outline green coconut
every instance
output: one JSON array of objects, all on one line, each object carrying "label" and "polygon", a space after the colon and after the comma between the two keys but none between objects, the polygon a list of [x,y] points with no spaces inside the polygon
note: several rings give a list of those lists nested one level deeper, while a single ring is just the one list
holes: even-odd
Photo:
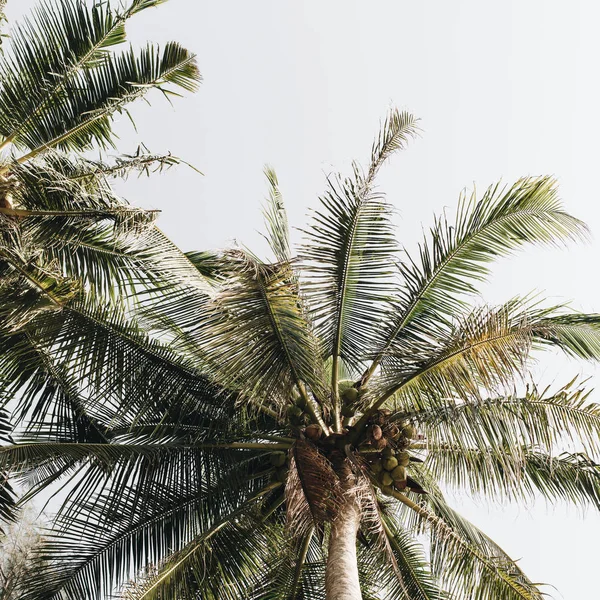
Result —
[{"label": "green coconut", "polygon": [[377,460],[371,464],[371,471],[376,474],[380,474],[383,470],[383,466],[381,460]]},{"label": "green coconut", "polygon": [[380,474],[379,479],[380,483],[385,486],[389,486],[393,484],[393,479],[389,473],[385,471],[384,471]]},{"label": "green coconut", "polygon": [[393,491],[394,491],[391,485],[385,485],[381,487],[381,489],[382,493],[389,496],[393,495]]},{"label": "green coconut", "polygon": [[352,404],[358,400],[359,393],[357,389],[353,387],[349,387],[343,391],[342,396],[343,400],[347,403]]},{"label": "green coconut", "polygon": [[354,409],[349,406],[343,406],[341,410],[341,415],[345,417],[350,417],[354,416],[355,412]]},{"label": "green coconut", "polygon": [[270,455],[270,461],[273,466],[277,467],[281,467],[285,464],[286,460],[286,454],[282,452],[276,452]]},{"label": "green coconut", "polygon": [[401,465],[397,465],[391,472],[392,479],[395,481],[401,481],[406,480],[406,468]]},{"label": "green coconut", "polygon": [[415,437],[416,435],[416,430],[414,426],[410,424],[409,424],[402,426],[402,435],[407,438],[411,439]]},{"label": "green coconut", "polygon": [[393,456],[394,454],[394,452],[392,448],[390,447],[386,447],[382,452],[382,456],[385,458],[389,458]]},{"label": "green coconut", "polygon": [[403,451],[396,454],[396,458],[397,458],[399,464],[405,467],[406,466],[410,463],[410,456],[408,452],[404,451]]},{"label": "green coconut", "polygon": [[386,471],[391,471],[395,468],[397,467],[398,463],[397,459],[392,456],[388,458],[384,458],[382,461],[383,466]]}]

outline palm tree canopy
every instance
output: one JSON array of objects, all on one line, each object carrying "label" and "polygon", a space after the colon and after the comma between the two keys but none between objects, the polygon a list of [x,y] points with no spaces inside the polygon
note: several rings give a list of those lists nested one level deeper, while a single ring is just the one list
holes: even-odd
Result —
[{"label": "palm tree canopy", "polygon": [[[349,176],[331,175],[298,249],[292,248],[281,190],[274,169],[266,168],[269,191],[264,213],[272,257],[261,258],[244,248],[183,253],[155,227],[155,213],[134,208],[112,191],[110,178],[160,170],[180,161],[142,149],[111,161],[91,161],[83,151],[113,146],[112,118],[153,88],[167,94],[194,89],[200,79],[193,55],[176,43],[139,49],[125,48],[127,20],[161,0],[132,0],[120,7],[64,0],[44,4],[13,33],[0,65],[1,202],[0,207],[0,437],[0,472],[12,474],[25,491],[19,502],[56,493],[59,507],[39,555],[40,564],[24,597],[30,600],[104,599],[117,591],[127,599],[323,599],[335,533],[349,509],[359,516],[353,538],[362,598],[411,599],[542,600],[542,591],[497,544],[447,504],[441,486],[520,503],[536,496],[600,507],[599,449],[600,407],[590,402],[585,383],[574,379],[555,391],[527,384],[531,353],[551,346],[583,360],[600,360],[600,316],[549,305],[527,294],[494,307],[472,302],[496,259],[532,244],[557,245],[586,237],[586,226],[563,210],[553,178],[531,177],[461,197],[455,217],[438,217],[414,254],[397,245],[391,219],[392,206],[376,186],[378,170],[419,132],[416,118],[392,109],[382,123],[366,169],[355,163]],[[10,520],[19,504],[7,482],[0,489],[0,517]]]}]

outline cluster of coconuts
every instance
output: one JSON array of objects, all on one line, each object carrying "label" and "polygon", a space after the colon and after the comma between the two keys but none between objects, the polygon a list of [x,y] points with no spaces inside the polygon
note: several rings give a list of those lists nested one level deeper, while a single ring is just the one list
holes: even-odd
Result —
[{"label": "cluster of coconuts", "polygon": [[273,476],[274,481],[277,481],[283,483],[286,481],[289,468],[289,463],[290,461],[288,453],[278,451],[271,454],[270,457],[270,463],[275,469]]},{"label": "cluster of coconuts", "polygon": [[381,456],[376,458],[371,462],[370,467],[371,472],[377,479],[384,489],[393,485],[398,489],[405,489],[407,484],[407,467],[410,462],[410,454],[404,450],[394,452],[391,447],[387,447],[381,452]]},{"label": "cluster of coconuts", "polygon": [[311,416],[307,411],[307,404],[306,400],[302,395],[298,394],[294,399],[292,404],[287,408],[287,414],[289,422],[294,426],[301,426],[310,424],[311,420]]},{"label": "cluster of coconuts", "polygon": [[380,409],[371,419],[366,429],[366,440],[361,444],[360,448],[368,453],[369,467],[372,474],[381,485],[383,492],[388,493],[392,491],[392,486],[401,491],[407,488],[407,468],[410,462],[410,456],[406,449],[410,446],[411,440],[417,436],[416,428],[408,422],[402,422],[398,424],[389,421],[390,411]]}]

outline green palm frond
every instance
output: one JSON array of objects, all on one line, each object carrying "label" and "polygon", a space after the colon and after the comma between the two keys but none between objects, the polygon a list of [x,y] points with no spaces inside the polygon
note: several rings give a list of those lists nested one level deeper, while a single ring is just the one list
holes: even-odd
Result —
[{"label": "green palm frond", "polygon": [[159,4],[160,0],[135,0],[121,12],[114,12],[109,5],[97,4],[90,8],[80,1],[66,0],[56,7],[51,4],[40,6],[33,15],[12,33],[10,48],[1,70],[3,84],[0,90],[0,131],[4,136],[3,147],[9,143],[31,150],[20,160],[24,160],[48,148],[83,149],[93,141],[103,145],[111,142],[110,117],[116,111],[122,110],[127,103],[143,95],[151,86],[168,91],[163,85],[170,83],[185,89],[194,89],[199,77],[193,57],[176,44],[167,44],[161,54],[150,46],[136,56],[132,51],[115,54],[111,48],[126,41],[125,23],[128,18],[146,8]]},{"label": "green palm frond", "polygon": [[[206,445],[66,444],[25,444],[6,449],[2,457],[7,464],[12,461],[36,490],[64,467],[78,475],[63,484],[68,493],[55,521],[54,533],[49,536],[41,555],[51,562],[39,571],[30,586],[31,597],[36,599],[43,589],[48,598],[77,598],[89,593],[98,598],[111,592],[112,587],[130,577],[148,561],[158,564],[197,536],[249,498],[280,485],[267,483],[270,474],[264,467],[267,450],[227,448],[222,445]],[[117,572],[113,567],[124,552],[137,556],[133,563],[123,563]],[[79,540],[79,551],[75,556],[70,550],[73,539]]]},{"label": "green palm frond", "polygon": [[400,269],[404,282],[404,292],[397,299],[378,338],[378,348],[373,363],[365,375],[370,377],[379,363],[385,366],[390,348],[405,339],[428,339],[431,331],[445,326],[457,311],[464,312],[466,298],[477,293],[476,285],[488,276],[490,263],[498,258],[509,255],[527,243],[558,245],[562,241],[582,238],[587,230],[584,224],[565,212],[559,200],[555,180],[549,177],[523,178],[508,188],[498,184],[491,186],[478,201],[475,193],[461,196],[455,221],[450,223],[445,215],[435,221],[428,238],[420,245],[418,258],[408,257]]},{"label": "green palm frond", "polygon": [[577,357],[598,360],[600,345],[600,319],[595,315],[585,315],[577,313],[565,313],[562,306],[543,308],[526,300],[516,298],[497,308],[480,307],[456,321],[445,335],[440,331],[425,344],[420,341],[405,342],[394,347],[381,379],[386,389],[367,414],[382,405],[391,398],[397,410],[422,410],[427,407],[446,404],[448,398],[460,398],[466,400],[481,400],[483,390],[493,393],[507,389],[525,376],[531,351],[535,347],[556,346]]},{"label": "green palm frond", "polygon": [[318,360],[317,344],[306,320],[297,287],[288,264],[269,265],[261,263],[242,251],[231,251],[226,256],[222,269],[228,273],[226,286],[215,301],[215,316],[199,327],[199,343],[202,353],[209,357],[220,381],[231,389],[237,389],[248,396],[271,397],[279,402],[281,409],[290,403],[293,388],[297,388],[315,412],[319,410],[314,401],[307,395],[307,387],[319,402],[324,400],[323,383]]},{"label": "green palm frond", "polygon": [[488,537],[441,500],[436,500],[433,510],[421,514],[422,519],[429,517],[433,535],[431,553],[432,567],[444,586],[454,593],[478,600],[494,600],[498,598],[509,600],[541,600],[545,596],[540,590],[540,585],[532,583],[521,570],[516,562]]},{"label": "green palm frond", "polygon": [[600,406],[589,401],[590,390],[586,390],[582,383],[573,380],[555,392],[550,392],[548,388],[541,390],[534,386],[529,387],[525,395],[521,396],[514,394],[486,399],[478,403],[467,402],[416,412],[414,416],[428,443],[437,446],[445,444],[466,448],[488,448],[500,453],[510,453],[513,448],[520,454],[519,448],[524,445],[534,446],[550,453],[558,444],[569,443],[583,448],[594,456],[600,456]]},{"label": "green palm frond", "polygon": [[427,453],[426,464],[437,481],[444,482],[448,485],[500,500],[521,501],[541,496],[551,501],[562,500],[579,505],[590,505],[600,508],[600,466],[583,454],[567,454],[556,457],[530,447],[512,449],[503,455],[496,451],[481,449],[458,448],[446,445],[441,447],[430,446]]},{"label": "green palm frond", "polygon": [[332,390],[336,428],[340,430],[339,401],[337,388],[339,360],[356,370],[361,365],[380,316],[384,314],[389,293],[395,253],[397,248],[390,219],[391,207],[374,188],[374,179],[379,169],[392,153],[404,147],[409,139],[416,134],[416,119],[410,115],[393,110],[388,116],[378,137],[373,144],[371,163],[365,175],[356,164],[352,177],[333,176],[328,179],[328,190],[321,200],[322,208],[315,213],[301,256],[307,275],[305,286],[319,337],[323,340],[325,357],[332,357]]},{"label": "green palm frond", "polygon": [[383,519],[384,528],[396,565],[392,565],[369,546],[369,559],[377,568],[377,579],[380,596],[386,600],[445,600],[450,597],[440,589],[430,571],[423,549],[410,532],[406,530],[393,519],[392,515],[385,515]]},{"label": "green palm frond", "polygon": [[269,195],[266,206],[263,211],[266,226],[268,234],[267,239],[276,261],[281,263],[290,262],[292,258],[290,246],[288,220],[277,176],[273,168],[266,166],[264,172],[269,184]]},{"label": "green palm frond", "polygon": [[[0,536],[4,532],[1,525],[3,521],[11,521],[15,518],[16,506],[16,495],[11,485],[8,480],[8,473],[0,468]],[[11,434],[12,428],[7,414],[4,410],[0,409],[0,444],[12,442]]]},{"label": "green palm frond", "polygon": [[131,600],[156,600],[166,597],[180,598],[211,597],[227,600],[248,597],[250,591],[260,585],[263,571],[271,563],[274,549],[282,544],[281,528],[260,521],[253,517],[252,510],[264,496],[281,484],[274,483],[268,485],[246,501],[241,503],[237,509],[225,515],[187,545],[159,566],[156,574],[132,590],[126,597]]},{"label": "green palm frond", "polygon": [[448,506],[439,492],[430,486],[431,494],[427,496],[429,507],[416,503],[400,492],[392,491],[391,495],[398,499],[408,511],[423,531],[428,531],[431,541],[430,560],[433,572],[441,584],[452,595],[479,600],[494,600],[501,598],[508,600],[543,600],[543,595],[538,585],[531,582],[512,559],[496,544],[474,526]]}]

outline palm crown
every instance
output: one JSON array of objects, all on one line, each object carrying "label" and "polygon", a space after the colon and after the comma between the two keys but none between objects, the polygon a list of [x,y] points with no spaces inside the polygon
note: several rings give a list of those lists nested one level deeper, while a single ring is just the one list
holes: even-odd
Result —
[{"label": "palm crown", "polygon": [[[503,550],[446,503],[440,485],[457,487],[503,500],[522,500],[537,494],[600,507],[600,482],[596,463],[600,413],[576,379],[555,392],[522,385],[532,350],[549,345],[586,360],[600,359],[600,317],[516,297],[497,307],[469,304],[492,261],[530,243],[557,244],[586,235],[585,225],[562,210],[552,178],[528,178],[460,199],[456,219],[438,218],[414,255],[399,251],[390,219],[391,207],[374,185],[380,166],[417,133],[416,119],[393,109],[382,124],[366,170],[354,165],[351,176],[331,176],[298,253],[292,253],[284,208],[276,176],[267,168],[270,193],[265,209],[267,236],[274,257],[266,262],[246,249],[182,254],[153,224],[154,213],[133,208],[111,191],[109,177],[169,166],[178,160],[141,151],[109,163],[86,160],[78,152],[112,142],[111,116],[151,88],[194,87],[198,78],[193,56],[176,44],[120,52],[126,19],[160,1],[137,0],[118,11],[69,0],[40,11],[16,33],[1,68],[0,119],[1,147],[16,149],[0,166],[4,198],[0,207],[1,385],[4,409],[0,431],[7,443],[0,451],[0,469],[18,475],[29,499],[42,492],[59,494],[60,505],[24,599],[103,598],[136,575],[120,592],[126,598],[278,598],[542,599],[542,594]],[[14,493],[7,485],[0,489],[0,510],[7,519],[15,513]],[[428,535],[429,552],[421,550],[419,534]],[[558,453],[566,443],[578,452]]]}]

